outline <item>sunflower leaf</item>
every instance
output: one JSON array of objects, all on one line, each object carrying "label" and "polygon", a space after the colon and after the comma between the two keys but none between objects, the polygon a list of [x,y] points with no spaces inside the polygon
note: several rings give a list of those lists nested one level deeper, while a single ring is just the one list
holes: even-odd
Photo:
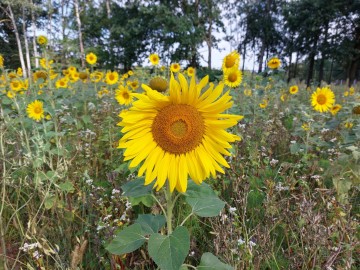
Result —
[{"label": "sunflower leaf", "polygon": [[211,253],[207,252],[208,253],[204,253],[201,258],[200,264],[197,268],[197,270],[233,270],[234,268],[229,265],[223,263],[215,256]]},{"label": "sunflower leaf", "polygon": [[149,234],[156,233],[165,225],[166,221],[165,217],[162,215],[142,214],[140,215],[139,215],[135,222],[135,224],[140,224],[142,229],[144,233]]},{"label": "sunflower leaf", "polygon": [[197,185],[191,181],[189,181],[187,190],[185,194],[186,198],[186,202],[192,207],[192,212],[197,215],[201,217],[211,217],[219,215],[220,211],[224,208],[225,204],[226,203],[219,199],[215,192],[212,190],[210,186],[204,183]]},{"label": "sunflower leaf", "polygon": [[139,248],[143,245],[146,240],[146,238],[144,237],[142,228],[140,224],[134,224],[129,226],[117,233],[116,237],[106,246],[106,248],[110,253],[118,255],[122,255],[128,253],[129,253]]},{"label": "sunflower leaf", "polygon": [[148,244],[148,248],[149,254],[156,264],[163,270],[179,270],[185,259],[188,254],[190,247],[190,238],[188,230],[184,227],[180,226],[174,230],[172,234],[167,236],[155,233],[150,236]]},{"label": "sunflower leaf", "polygon": [[141,197],[146,195],[151,194],[153,187],[154,186],[150,185],[145,186],[144,183],[144,178],[137,178],[137,179],[129,181],[129,182],[123,185],[122,184],[123,195],[129,197],[135,197],[133,198]]}]

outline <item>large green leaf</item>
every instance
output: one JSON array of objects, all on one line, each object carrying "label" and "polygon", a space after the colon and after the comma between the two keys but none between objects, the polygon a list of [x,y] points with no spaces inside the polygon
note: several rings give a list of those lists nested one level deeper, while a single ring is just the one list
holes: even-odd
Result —
[{"label": "large green leaf", "polygon": [[203,217],[210,217],[217,216],[223,208],[226,203],[219,199],[215,192],[211,188],[210,186],[204,183],[197,185],[191,181],[189,181],[187,190],[185,194],[186,198],[186,202],[192,207],[192,212],[197,215]]},{"label": "large green leaf", "polygon": [[165,217],[162,215],[142,214],[141,216],[140,214],[135,222],[135,224],[140,224],[143,232],[147,234],[157,233],[161,228],[165,225],[166,221]]},{"label": "large green leaf", "polygon": [[161,269],[166,270],[179,270],[185,259],[188,254],[190,247],[190,237],[188,231],[185,227],[179,226],[174,230],[172,234],[167,236],[156,233],[150,236],[148,246],[149,254],[154,261]]},{"label": "large green leaf", "polygon": [[145,186],[144,183],[144,178],[137,178],[137,179],[129,181],[129,182],[123,185],[122,184],[122,189],[124,192],[123,196],[132,197],[136,198],[137,197],[141,197],[146,195],[151,194],[153,185],[149,185]]},{"label": "large green leaf", "polygon": [[196,268],[199,270],[234,270],[234,268],[229,265],[223,263],[215,256],[211,253],[204,253],[201,258],[201,260],[199,266]]},{"label": "large green leaf", "polygon": [[143,232],[140,224],[133,224],[120,231],[116,236],[110,243],[106,248],[110,253],[118,255],[122,255],[128,253],[129,253],[137,249],[143,245],[146,239],[143,235]]}]

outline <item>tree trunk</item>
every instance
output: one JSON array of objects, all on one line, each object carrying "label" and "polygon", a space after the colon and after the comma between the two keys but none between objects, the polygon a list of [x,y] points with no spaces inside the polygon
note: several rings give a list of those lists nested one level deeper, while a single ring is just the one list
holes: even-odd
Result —
[{"label": "tree trunk", "polygon": [[295,63],[294,70],[294,76],[292,77],[296,78],[297,76],[297,71],[299,56],[298,58],[298,53],[296,53]]},{"label": "tree trunk", "polygon": [[323,48],[321,54],[321,59],[319,69],[318,86],[320,86],[322,81],[324,77],[324,66],[326,54],[327,47],[327,43],[328,33],[329,23],[327,22],[325,26],[324,32],[325,30],[324,36],[325,34],[324,39]]},{"label": "tree trunk", "polygon": [[208,48],[208,69],[211,70],[212,62],[212,20],[211,18],[207,33],[207,37],[206,41]]},{"label": "tree trunk", "polygon": [[37,49],[36,40],[36,20],[34,10],[35,7],[32,0],[30,0],[31,8],[31,25],[33,34],[33,38],[32,42],[35,60],[35,67],[38,68],[39,66],[39,61],[38,57],[39,57]]},{"label": "tree trunk", "polygon": [[79,2],[78,0],[74,0],[74,2],[75,14],[78,27],[78,34],[79,42],[80,54],[81,64],[82,68],[85,68],[84,49],[82,33],[82,28],[80,16],[80,11]]},{"label": "tree trunk", "polygon": [[28,41],[26,27],[25,11],[25,7],[23,5],[22,8],[22,21],[23,35],[25,48],[26,58],[26,70],[24,70],[23,75],[24,73],[26,74],[25,77],[31,78],[31,69],[30,54]]},{"label": "tree trunk", "polygon": [[107,17],[110,18],[111,16],[111,0],[105,0],[106,7],[107,13]]},{"label": "tree trunk", "polygon": [[288,75],[287,83],[289,83],[291,79],[291,72],[292,58],[292,52],[290,52],[289,59],[288,74]]},{"label": "tree trunk", "polygon": [[262,71],[263,60],[265,52],[266,47],[264,41],[261,46],[261,47],[258,59],[259,64],[258,73],[261,73]]},{"label": "tree trunk", "polygon": [[[347,76],[349,87],[352,85],[356,77],[356,74],[358,63],[360,60],[360,55],[359,53],[355,53],[357,54],[351,56],[349,68],[347,74]],[[355,43],[354,48],[354,52],[356,52],[360,50],[360,27],[356,27],[354,32],[354,37]]]},{"label": "tree trunk", "polygon": [[244,72],[245,64],[246,49],[246,43],[244,43],[243,46],[243,51],[242,56],[243,54],[243,58],[242,61],[243,59],[242,64],[242,72]]},{"label": "tree trunk", "polygon": [[[7,13],[13,25],[18,48],[20,61],[22,70],[26,71],[26,68],[23,54],[22,47],[20,37],[16,23],[16,22],[12,9],[10,5],[9,4],[7,8],[8,12]],[[26,72],[25,71],[23,74],[24,78],[26,76]]]},{"label": "tree trunk", "polygon": [[309,55],[309,69],[308,71],[306,83],[307,87],[310,87],[310,84],[313,78],[314,67],[315,61],[315,57],[317,49],[318,35],[316,35],[316,37],[313,44],[314,44],[312,49]]}]

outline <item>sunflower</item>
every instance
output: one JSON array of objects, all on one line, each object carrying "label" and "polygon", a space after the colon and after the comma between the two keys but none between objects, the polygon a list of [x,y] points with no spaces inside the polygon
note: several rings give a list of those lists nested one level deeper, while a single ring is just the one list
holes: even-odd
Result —
[{"label": "sunflower", "polygon": [[79,78],[84,82],[86,82],[87,81],[89,77],[89,73],[85,71],[81,71],[80,73],[79,71]]},{"label": "sunflower", "polygon": [[36,83],[39,79],[43,79],[45,81],[48,77],[48,73],[46,71],[42,70],[39,70],[33,73],[33,78]]},{"label": "sunflower", "polygon": [[115,98],[121,106],[122,105],[128,105],[132,103],[133,99],[133,95],[129,90],[128,88],[121,85],[120,84],[119,89],[118,88],[115,92]]},{"label": "sunflower", "polygon": [[110,72],[112,71],[108,71],[106,74],[105,81],[108,85],[112,85],[117,83],[119,79],[119,75],[116,71]]},{"label": "sunflower", "polygon": [[172,63],[170,67],[170,70],[175,73],[179,72],[181,68],[180,64],[178,63]]},{"label": "sunflower", "polygon": [[50,69],[52,64],[54,63],[54,60],[48,60],[45,58],[41,58],[39,62],[41,67],[45,69]]},{"label": "sunflower", "polygon": [[259,107],[263,109],[267,107],[268,105],[268,100],[267,99],[263,99],[262,103],[259,104]]},{"label": "sunflower", "polygon": [[326,87],[322,87],[324,88],[317,88],[317,89],[311,96],[311,103],[314,109],[315,110],[321,112],[326,112],[330,110],[333,106],[335,102],[335,96],[333,92],[330,88]]},{"label": "sunflower", "polygon": [[195,68],[191,67],[188,67],[187,71],[187,75],[190,77],[194,76],[195,74]]},{"label": "sunflower", "polygon": [[354,95],[355,92],[355,88],[354,87],[350,87],[349,90],[349,94],[350,96]]},{"label": "sunflower", "polygon": [[159,61],[160,59],[158,54],[154,53],[155,54],[151,54],[149,57],[149,59],[152,65],[158,65],[159,63]]},{"label": "sunflower", "polygon": [[34,102],[30,103],[27,107],[26,112],[27,110],[28,117],[36,121],[39,121],[44,118],[44,115],[43,102],[36,100]]},{"label": "sunflower", "polygon": [[340,110],[342,107],[340,104],[336,104],[330,108],[330,112],[332,115],[336,115]]},{"label": "sunflower", "polygon": [[287,100],[287,95],[286,94],[282,94],[280,97],[281,101],[284,102],[285,102],[286,98]]},{"label": "sunflower", "polygon": [[139,86],[139,82],[136,80],[132,80],[134,81],[130,81],[129,86],[130,86],[132,90],[136,90]]},{"label": "sunflower", "polygon": [[344,123],[344,127],[348,129],[351,129],[353,127],[353,123],[349,121],[347,121]]},{"label": "sunflower", "polygon": [[221,166],[230,167],[222,155],[231,155],[227,149],[231,148],[230,143],[241,139],[237,136],[229,133],[225,130],[235,125],[243,117],[238,115],[229,115],[222,113],[233,105],[228,91],[222,96],[224,85],[221,81],[217,87],[209,87],[204,93],[200,92],[208,84],[209,76],[204,77],[197,85],[193,76],[189,85],[184,75],[180,73],[178,82],[171,74],[169,95],[165,95],[153,90],[148,85],[141,85],[147,94],[133,94],[138,99],[129,110],[121,115],[122,120],[119,124],[122,128],[123,136],[119,142],[119,148],[125,148],[124,155],[124,161],[131,160],[129,167],[135,167],[142,163],[137,174],[141,177],[146,171],[145,186],[156,180],[154,187],[158,191],[168,179],[169,186],[171,193],[175,188],[180,192],[186,192],[188,175],[195,183],[199,184],[211,175],[216,178],[216,171],[225,173]]},{"label": "sunflower", "polygon": [[241,71],[236,68],[232,68],[234,69],[228,69],[224,74],[224,81],[225,85],[226,85],[230,87],[234,88],[240,85],[240,84],[242,80],[242,75]]},{"label": "sunflower", "polygon": [[303,123],[301,127],[302,129],[306,131],[310,130],[310,125],[307,123]]},{"label": "sunflower", "polygon": [[77,72],[77,68],[74,66],[69,66],[67,70],[68,71],[67,74],[63,74],[65,75],[69,75],[73,73],[76,73]]},{"label": "sunflower", "polygon": [[280,67],[281,63],[280,59],[276,57],[274,57],[270,59],[267,64],[269,68],[274,69],[276,69]]},{"label": "sunflower", "polygon": [[0,68],[3,68],[4,66],[4,59],[2,55],[0,53]]},{"label": "sunflower", "polygon": [[68,86],[68,80],[66,78],[62,78],[58,80],[57,80],[55,84],[56,88],[67,88]]},{"label": "sunflower", "polygon": [[237,69],[239,65],[240,57],[239,53],[236,51],[234,51],[224,57],[223,61],[222,66],[223,71],[225,72],[229,69],[235,68],[236,69]]},{"label": "sunflower", "polygon": [[249,97],[252,96],[252,90],[248,88],[246,89],[244,89],[244,95]]},{"label": "sunflower", "polygon": [[166,91],[168,87],[168,83],[166,79],[162,77],[158,76],[151,79],[149,83],[150,88],[152,88],[152,89],[160,92],[164,92]]},{"label": "sunflower", "polygon": [[92,82],[97,83],[102,80],[102,79],[104,75],[103,73],[99,71],[96,71],[90,74],[90,78]]},{"label": "sunflower", "polygon": [[23,87],[23,83],[19,80],[12,80],[10,83],[10,87],[12,91],[20,91]]},{"label": "sunflower", "polygon": [[292,94],[296,94],[298,91],[298,86],[296,85],[294,85],[289,88],[289,93]]},{"label": "sunflower", "polygon": [[353,107],[352,112],[353,114],[360,115],[360,105],[356,105],[358,106]]},{"label": "sunflower", "polygon": [[13,99],[16,95],[16,93],[12,91],[7,91],[7,96],[8,98]]},{"label": "sunflower", "polygon": [[43,45],[46,46],[48,42],[48,41],[47,37],[46,37],[42,35],[41,35],[37,37],[37,42],[39,45]]},{"label": "sunflower", "polygon": [[93,53],[92,52],[86,55],[86,62],[91,65],[95,65],[97,61],[97,56]]},{"label": "sunflower", "polygon": [[22,68],[19,67],[17,70],[16,74],[18,74],[16,75],[20,77],[23,76],[23,72]]}]

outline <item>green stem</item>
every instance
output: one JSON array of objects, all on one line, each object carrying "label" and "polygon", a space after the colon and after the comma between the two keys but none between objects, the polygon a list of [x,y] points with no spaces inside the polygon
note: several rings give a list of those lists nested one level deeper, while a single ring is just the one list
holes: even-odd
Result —
[{"label": "green stem", "polygon": [[172,199],[172,193],[171,193],[169,185],[167,185],[167,188],[165,192],[166,204],[166,216],[168,233],[169,236],[172,232],[172,217],[173,213],[172,213],[174,205],[174,201]]}]

